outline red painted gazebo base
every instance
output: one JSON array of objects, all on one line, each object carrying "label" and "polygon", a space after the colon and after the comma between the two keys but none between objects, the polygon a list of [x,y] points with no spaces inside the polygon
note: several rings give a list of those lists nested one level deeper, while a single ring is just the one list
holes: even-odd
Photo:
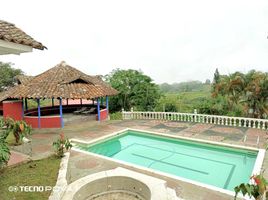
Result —
[{"label": "red painted gazebo base", "polygon": [[[23,112],[23,108],[22,101],[20,100],[12,100],[10,101],[4,101],[3,106],[3,113],[4,117],[10,117],[16,120],[23,120],[33,128],[61,128],[61,118],[59,114],[59,110],[56,106],[52,107],[50,106],[46,107],[42,107],[41,110],[40,127],[39,127],[38,118],[38,112],[37,108],[33,109]],[[63,110],[71,112],[71,113],[79,108],[80,109],[84,106],[93,106],[89,104],[80,105],[78,104],[68,104],[70,105],[65,105],[63,106]],[[100,121],[104,120],[108,118],[108,111],[102,107],[100,113]],[[96,115],[96,120],[98,120],[98,115]]]},{"label": "red painted gazebo base", "polygon": [[[60,116],[42,116],[40,119],[40,128],[61,128],[61,121]],[[33,129],[34,128],[39,128],[38,125],[38,117],[29,116],[25,116],[24,119],[26,123],[31,125]]]}]

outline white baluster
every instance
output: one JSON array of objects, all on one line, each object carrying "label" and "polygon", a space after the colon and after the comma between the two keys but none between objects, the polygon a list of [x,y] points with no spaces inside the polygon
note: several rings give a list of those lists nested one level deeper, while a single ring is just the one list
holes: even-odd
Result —
[{"label": "white baluster", "polygon": [[221,125],[224,125],[224,118],[220,117]]},{"label": "white baluster", "polygon": [[262,129],[265,130],[265,123],[266,122],[262,121]]},{"label": "white baluster", "polygon": [[251,120],[248,120],[248,127],[251,128]]},{"label": "white baluster", "polygon": [[256,125],[254,119],[253,122],[253,128],[256,128]]}]

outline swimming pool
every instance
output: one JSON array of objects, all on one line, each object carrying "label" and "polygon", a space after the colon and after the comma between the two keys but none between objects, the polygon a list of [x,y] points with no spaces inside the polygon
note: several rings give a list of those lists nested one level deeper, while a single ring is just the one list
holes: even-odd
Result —
[{"label": "swimming pool", "polygon": [[253,172],[253,168],[256,172],[256,162],[259,151],[256,149],[235,148],[228,146],[217,145],[193,140],[187,140],[183,138],[178,138],[166,137],[161,135],[129,129],[111,137],[108,137],[95,142],[89,145],[82,144],[78,145],[78,149],[89,152],[121,161],[148,168],[157,171],[162,172],[186,179],[212,186],[226,190],[232,191],[235,186],[243,182],[248,182]]}]

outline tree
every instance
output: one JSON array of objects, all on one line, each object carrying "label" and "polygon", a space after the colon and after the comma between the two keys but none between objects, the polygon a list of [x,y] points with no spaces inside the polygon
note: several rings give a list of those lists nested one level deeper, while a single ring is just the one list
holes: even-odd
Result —
[{"label": "tree", "polygon": [[206,85],[210,85],[211,83],[210,79],[206,79],[205,83]]},{"label": "tree", "polygon": [[246,84],[244,92],[244,98],[242,102],[245,104],[246,108],[247,116],[252,117],[263,118],[267,118],[268,114],[268,73],[257,72],[253,70],[246,74],[245,79]]},{"label": "tree", "polygon": [[215,93],[216,87],[218,83],[219,85],[220,80],[220,76],[221,77],[219,73],[218,68],[216,68],[214,75],[212,86],[212,90],[212,95],[216,95],[214,94],[213,93]]},{"label": "tree", "polygon": [[0,75],[1,73],[0,82],[0,92],[4,90],[8,87],[13,86],[15,82],[14,78],[15,76],[23,74],[22,70],[13,68],[11,63],[6,63],[0,62]]},{"label": "tree", "polygon": [[216,99],[221,96],[227,99],[228,105],[228,109],[227,107],[228,114],[232,113],[239,116],[243,115],[249,117],[263,118],[267,118],[268,114],[268,73],[258,72],[253,70],[245,74],[238,72],[228,75],[223,75],[219,76],[219,81],[216,77],[217,77],[217,69],[214,76],[212,96],[215,100]]},{"label": "tree", "polygon": [[235,72],[235,73],[228,75],[230,76],[225,76],[225,78],[221,80],[224,90],[224,94],[227,95],[228,99],[229,106],[229,110],[232,110],[234,106],[234,105],[238,105],[238,104],[241,99],[245,87],[244,74],[243,74],[239,72]]},{"label": "tree", "polygon": [[111,86],[119,91],[119,93],[117,96],[111,97],[110,102],[110,109],[112,112],[121,110],[123,108],[126,110],[130,110],[131,106],[139,110],[152,110],[155,108],[156,104],[159,99],[161,95],[159,88],[156,84],[151,81],[153,81],[149,76],[145,75],[140,71],[134,70],[130,70],[132,69],[127,70],[115,69],[110,74],[106,75],[106,80]]}]

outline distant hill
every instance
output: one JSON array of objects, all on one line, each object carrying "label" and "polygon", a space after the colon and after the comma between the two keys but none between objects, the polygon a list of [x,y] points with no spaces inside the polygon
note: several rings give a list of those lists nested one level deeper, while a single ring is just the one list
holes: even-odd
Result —
[{"label": "distant hill", "polygon": [[163,93],[173,93],[190,92],[206,91],[210,90],[210,84],[206,83],[202,83],[201,81],[189,81],[187,82],[175,83],[171,84],[165,83],[159,85],[160,89]]}]

